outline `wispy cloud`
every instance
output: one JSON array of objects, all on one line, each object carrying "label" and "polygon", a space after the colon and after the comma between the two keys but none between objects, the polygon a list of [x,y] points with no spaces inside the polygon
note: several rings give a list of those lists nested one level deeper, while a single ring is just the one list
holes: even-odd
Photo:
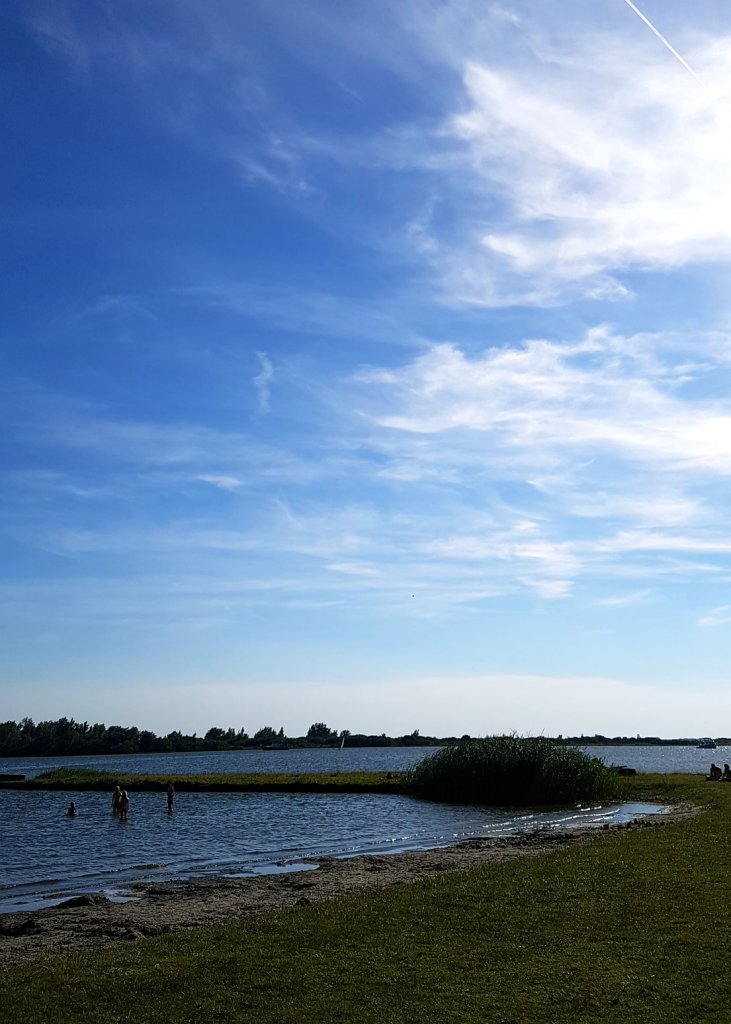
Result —
[{"label": "wispy cloud", "polygon": [[[401,162],[410,160],[434,176],[433,202],[412,220],[407,240],[442,282],[444,300],[487,307],[520,304],[550,305],[580,295],[598,299],[627,299],[633,288],[626,275],[650,268],[672,269],[692,263],[724,260],[731,251],[726,182],[730,169],[727,145],[731,67],[727,41],[695,33],[685,68],[703,68],[709,88],[696,89],[675,63],[613,27],[601,33],[585,22],[575,26],[559,48],[551,41],[551,18],[547,13],[509,36],[499,33],[503,51],[486,43],[483,54],[461,46],[464,95],[426,146],[402,136]],[[517,60],[517,40],[529,39],[533,60]]]},{"label": "wispy cloud", "polygon": [[[397,369],[361,371],[360,380],[375,387],[372,393],[391,398],[378,404],[371,399],[371,414],[379,426],[402,435],[451,440],[453,451],[471,439],[471,447],[480,445],[487,465],[522,471],[529,479],[550,475],[559,464],[589,471],[591,457],[618,457],[627,465],[723,476],[731,475],[731,407],[723,397],[692,401],[684,400],[685,370],[653,349],[653,337],[622,338],[605,327],[591,330],[577,343],[561,343],[544,340],[528,341],[518,347],[490,347],[472,358],[454,344],[436,344],[411,363]],[[674,499],[674,514],[690,513],[694,504],[688,499]],[[425,443],[423,450],[431,456],[434,450]]]},{"label": "wispy cloud", "polygon": [[632,606],[644,603],[652,596],[652,590],[646,588],[641,590],[631,592],[610,597],[598,599],[594,602],[597,606],[604,607],[621,607]]},{"label": "wispy cloud", "polygon": [[719,605],[700,617],[698,621],[700,626],[706,628],[712,628],[731,624],[731,605]]},{"label": "wispy cloud", "polygon": [[259,373],[252,379],[258,396],[258,405],[259,413],[263,414],[269,411],[270,389],[270,384],[273,378],[274,374],[272,363],[266,354],[262,352],[257,352],[257,357],[261,368]]}]

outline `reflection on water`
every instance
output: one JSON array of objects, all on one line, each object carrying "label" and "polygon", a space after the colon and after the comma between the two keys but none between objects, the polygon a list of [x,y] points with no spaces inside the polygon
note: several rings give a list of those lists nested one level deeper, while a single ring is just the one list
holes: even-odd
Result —
[{"label": "reflection on water", "polygon": [[174,814],[167,814],[164,793],[132,793],[129,820],[123,824],[111,815],[108,794],[75,793],[79,816],[66,819],[67,793],[0,791],[0,813],[4,825],[0,837],[0,912],[51,904],[79,892],[103,892],[116,898],[127,893],[135,882],[207,875],[250,875],[282,869],[282,862],[292,862],[288,869],[304,868],[323,854],[343,857],[366,853],[391,853],[450,845],[462,839],[508,834],[523,829],[570,827],[618,822],[658,808],[639,804],[535,813],[519,813],[432,803],[384,794],[239,793],[235,794],[177,793]]}]

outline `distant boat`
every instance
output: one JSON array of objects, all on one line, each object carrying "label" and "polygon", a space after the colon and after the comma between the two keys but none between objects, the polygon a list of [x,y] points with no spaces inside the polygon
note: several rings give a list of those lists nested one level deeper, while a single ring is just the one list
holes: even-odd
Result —
[{"label": "distant boat", "polygon": [[709,737],[699,739],[697,745],[697,749],[716,749],[717,745],[713,739]]},{"label": "distant boat", "polygon": [[285,750],[289,749],[287,741],[278,741],[261,745],[261,750],[266,751],[274,751]]}]

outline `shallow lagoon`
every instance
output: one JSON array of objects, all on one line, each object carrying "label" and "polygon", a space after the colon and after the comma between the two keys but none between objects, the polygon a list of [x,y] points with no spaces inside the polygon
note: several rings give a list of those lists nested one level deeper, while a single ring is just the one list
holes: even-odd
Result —
[{"label": "shallow lagoon", "polygon": [[[214,875],[241,876],[309,868],[318,857],[392,853],[448,846],[467,838],[498,836],[542,827],[565,828],[616,823],[660,808],[635,804],[534,813],[439,804],[384,794],[177,793],[174,812],[167,814],[164,793],[132,793],[129,821],[122,823],[111,815],[109,795],[100,793],[25,792],[0,790],[0,812],[4,824],[0,841],[0,913],[52,904],[81,892],[102,892],[113,898],[127,898],[136,882]],[[65,817],[67,802],[74,797],[80,812],[73,820]]]}]

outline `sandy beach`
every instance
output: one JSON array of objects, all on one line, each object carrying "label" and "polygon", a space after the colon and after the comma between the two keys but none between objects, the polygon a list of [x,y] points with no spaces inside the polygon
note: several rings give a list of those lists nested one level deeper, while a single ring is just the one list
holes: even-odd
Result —
[{"label": "sandy beach", "polygon": [[91,950],[118,943],[141,940],[167,932],[229,922],[243,916],[330,900],[350,892],[418,881],[446,872],[464,870],[480,865],[502,863],[520,857],[543,855],[570,845],[598,841],[609,832],[624,834],[640,828],[663,827],[696,812],[690,805],[680,805],[661,815],[649,816],[621,825],[560,831],[546,830],[500,838],[469,840],[453,847],[381,856],[360,856],[347,859],[320,858],[317,869],[245,878],[208,878],[138,886],[133,900],[117,904],[100,895],[79,896],[51,909],[0,915],[0,969],[63,953]]}]

